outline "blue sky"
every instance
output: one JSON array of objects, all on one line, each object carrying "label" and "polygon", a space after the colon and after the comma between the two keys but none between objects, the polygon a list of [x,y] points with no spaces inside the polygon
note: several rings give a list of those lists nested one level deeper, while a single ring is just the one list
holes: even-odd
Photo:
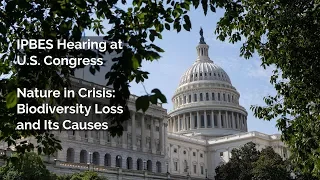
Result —
[{"label": "blue sky", "polygon": [[[159,88],[166,96],[169,102],[163,106],[169,111],[172,109],[172,104],[171,99],[183,73],[192,65],[196,58],[196,47],[199,41],[199,32],[200,26],[203,28],[205,41],[210,46],[209,55],[212,60],[226,71],[231,79],[233,86],[235,86],[240,94],[240,104],[245,107],[248,112],[248,127],[249,131],[258,131],[269,134],[279,133],[275,125],[275,121],[268,122],[254,118],[253,114],[249,107],[252,105],[264,105],[263,98],[265,96],[275,94],[275,91],[269,81],[272,72],[271,68],[264,70],[260,65],[260,61],[258,57],[251,58],[249,61],[239,56],[241,44],[233,44],[217,40],[214,31],[217,22],[223,14],[222,10],[214,14],[210,13],[205,17],[202,10],[197,10],[192,10],[189,15],[192,23],[192,28],[191,32],[183,31],[179,33],[172,31],[166,31],[162,34],[163,40],[157,40],[155,43],[166,51],[161,54],[162,58],[151,63],[145,61],[142,65],[142,69],[150,72],[149,78],[144,84],[149,93],[154,88]],[[138,95],[145,95],[144,87],[141,84],[131,83],[131,93]],[[90,31],[86,31],[86,36],[96,35]]]}]

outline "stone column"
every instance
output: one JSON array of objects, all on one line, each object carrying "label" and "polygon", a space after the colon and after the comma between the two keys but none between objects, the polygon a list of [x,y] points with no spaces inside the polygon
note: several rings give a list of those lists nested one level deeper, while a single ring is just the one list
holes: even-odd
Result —
[{"label": "stone column", "polygon": [[[105,141],[104,134],[105,131],[104,130],[100,130],[99,133],[99,140],[101,145],[105,145]],[[100,117],[100,122],[103,122],[104,120],[103,116],[105,115],[103,114],[101,114]]]},{"label": "stone column", "polygon": [[164,154],[167,155],[167,146],[166,146],[168,141],[167,140],[167,129],[168,125],[166,122],[164,125]]},{"label": "stone column", "polygon": [[173,117],[171,117],[171,120],[172,132],[175,132],[175,118]]},{"label": "stone column", "polygon": [[137,150],[136,141],[136,125],[135,116],[135,112],[132,112],[131,117],[132,122],[131,127],[132,128],[131,132],[132,142],[132,146],[133,150]]},{"label": "stone column", "polygon": [[153,118],[152,117],[150,122],[151,124],[150,137],[151,151],[154,155],[156,153],[155,144],[154,136],[155,128],[153,127],[155,127]]},{"label": "stone column", "polygon": [[89,143],[93,143],[92,132],[93,131],[89,130],[87,132],[88,141]]},{"label": "stone column", "polygon": [[215,127],[214,122],[214,111],[212,109],[211,114],[211,123],[213,129]]},{"label": "stone column", "polygon": [[204,128],[207,128],[207,115],[205,110],[204,113]]},{"label": "stone column", "polygon": [[248,125],[247,127],[248,123],[247,125],[248,121],[247,123],[247,117],[245,115],[245,130],[248,131]]},{"label": "stone column", "polygon": [[221,111],[219,109],[217,121],[218,121],[218,128],[222,128],[221,119]]},{"label": "stone column", "polygon": [[[81,140],[80,131],[76,130],[75,133],[75,139],[79,141]],[[76,116],[77,118],[77,122],[81,122],[81,117],[82,115],[81,114],[77,114]]]},{"label": "stone column", "polygon": [[186,117],[184,112],[183,117],[183,130],[187,130],[186,125]]},{"label": "stone column", "polygon": [[182,130],[181,129],[180,125],[181,123],[180,119],[180,115],[178,115],[178,131]]},{"label": "stone column", "polygon": [[193,129],[192,118],[192,113],[190,111],[190,117],[189,128],[190,130]]},{"label": "stone column", "polygon": [[146,150],[146,140],[145,125],[145,116],[146,115],[142,114],[141,121],[141,148],[144,153]]},{"label": "stone column", "polygon": [[229,128],[229,124],[228,111],[225,111],[225,115],[226,127]]},{"label": "stone column", "polygon": [[199,111],[197,111],[197,129],[201,128],[200,127],[200,118]]},{"label": "stone column", "polygon": [[163,145],[164,141],[163,138],[164,140],[164,132],[163,123],[163,119],[160,119],[159,124],[159,138],[160,148],[160,152],[163,156],[164,150],[163,152],[164,143]]},{"label": "stone column", "polygon": [[234,113],[233,111],[231,115],[232,115],[233,127],[233,129],[236,129],[236,122],[234,114]]},{"label": "stone column", "polygon": [[238,116],[239,128],[241,131],[242,127],[241,118],[241,114],[239,112]]},{"label": "stone column", "polygon": [[122,134],[121,139],[122,137],[122,148],[123,148],[127,149],[128,145],[127,147],[128,141],[127,139],[128,135],[127,129],[125,129]]}]

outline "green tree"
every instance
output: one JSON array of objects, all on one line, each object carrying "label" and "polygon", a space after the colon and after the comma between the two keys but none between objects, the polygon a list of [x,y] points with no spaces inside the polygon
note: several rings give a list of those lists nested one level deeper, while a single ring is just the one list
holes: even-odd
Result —
[{"label": "green tree", "polygon": [[249,142],[242,147],[238,149],[233,149],[231,153],[231,157],[227,163],[221,165],[216,168],[216,179],[219,180],[280,180],[289,180],[290,178],[289,167],[287,162],[281,158],[279,154],[275,153],[272,147],[268,147],[264,148],[261,152],[256,149],[256,145],[252,142]]},{"label": "green tree", "polygon": [[71,175],[68,175],[58,176],[57,180],[107,180],[107,178],[99,176],[97,172],[89,171],[85,171],[80,173],[75,173]]},{"label": "green tree", "polygon": [[245,39],[240,50],[241,55],[249,59],[255,52],[260,56],[262,67],[272,66],[276,67],[270,80],[277,92],[276,96],[269,96],[264,98],[266,106],[252,106],[255,116],[268,121],[276,119],[278,128],[282,133],[282,140],[289,146],[291,153],[294,157],[295,164],[297,165],[296,169],[303,173],[312,174],[317,177],[320,177],[320,146],[319,142],[320,136],[319,130],[320,124],[320,80],[319,76],[320,62],[320,0],[244,0],[236,2],[240,5],[229,13],[228,10],[218,24],[216,31],[219,35],[220,40],[228,40],[233,43]]},{"label": "green tree", "polygon": [[288,165],[282,158],[281,156],[274,151],[272,147],[266,147],[266,148],[262,150],[257,161],[253,163],[253,171],[252,169],[253,176],[253,180],[276,180],[280,179],[282,180],[286,180],[290,179],[290,175]]},{"label": "green tree", "polygon": [[[16,88],[39,89],[54,89],[61,90],[65,87],[70,87],[70,76],[73,75],[75,69],[66,65],[56,66],[45,66],[42,61],[45,56],[50,55],[56,57],[102,57],[102,54],[87,50],[64,50],[55,48],[48,50],[34,50],[27,48],[23,52],[17,48],[16,40],[21,38],[32,39],[55,39],[63,38],[69,41],[79,41],[85,29],[93,30],[98,35],[103,35],[105,40],[121,40],[127,45],[121,50],[115,50],[122,55],[111,60],[115,62],[110,72],[106,72],[105,78],[109,80],[107,85],[113,85],[115,97],[110,100],[110,106],[124,106],[124,114],[110,115],[111,122],[108,127],[112,135],[121,135],[123,128],[122,123],[130,117],[127,102],[130,95],[129,83],[133,81],[140,83],[147,79],[149,72],[140,70],[142,61],[152,61],[160,59],[160,53],[165,51],[153,42],[157,39],[162,39],[161,33],[165,30],[174,30],[179,32],[183,29],[188,31],[192,28],[189,16],[187,14],[192,7],[198,8],[201,3],[205,15],[210,10],[215,13],[216,8],[223,7],[227,9],[233,9],[233,3],[228,0],[188,0],[180,1],[168,0],[164,1],[142,0],[133,0],[130,6],[126,0],[95,1],[91,0],[43,1],[15,0],[3,0],[0,6],[0,75],[12,73],[9,78],[0,79],[0,141],[4,141],[11,145],[15,145],[15,140],[20,138],[34,136],[37,140],[37,145],[30,143],[17,146],[17,152],[25,152],[37,147],[39,153],[51,154],[62,147],[57,139],[45,130],[16,130],[16,122],[33,122],[39,119],[58,119],[52,115],[27,114],[21,115],[16,113],[16,103],[37,106],[47,101],[50,105],[62,105],[75,103],[73,99],[52,98],[48,101],[42,98],[29,99],[16,97]],[[146,111],[150,104],[154,104],[158,102],[166,103],[166,99],[159,89],[154,89],[149,93],[136,99],[136,109]],[[27,66],[15,64],[17,57],[24,55],[28,57],[33,55],[37,56],[40,63],[38,66]],[[90,66],[90,72],[94,74],[100,70],[100,66]],[[107,22],[113,27],[107,31],[102,24],[102,20]],[[128,8],[122,9],[118,6],[128,4]],[[83,68],[84,64],[79,64],[76,68]],[[108,53],[115,52],[108,48]]]},{"label": "green tree", "polygon": [[257,151],[255,143],[251,142],[250,142],[238,149],[233,149],[231,152],[231,157],[228,162],[217,167],[215,171],[216,171],[216,179],[219,180],[248,180],[252,179],[253,175],[252,171],[253,167],[252,163],[257,161],[259,157],[259,151]]},{"label": "green tree", "polygon": [[15,163],[11,162],[9,162],[5,165],[1,167],[0,168],[0,179],[5,180],[32,180],[36,179],[41,180],[55,180],[55,175],[50,173],[46,168],[40,156],[35,153],[24,153],[26,154],[13,155],[14,159],[16,162]]}]

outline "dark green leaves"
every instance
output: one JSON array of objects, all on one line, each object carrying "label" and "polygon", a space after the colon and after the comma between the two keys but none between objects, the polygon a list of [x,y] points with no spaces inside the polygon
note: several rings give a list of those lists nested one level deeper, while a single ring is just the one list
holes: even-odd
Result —
[{"label": "dark green leaves", "polygon": [[144,112],[147,111],[148,107],[149,109],[149,103],[150,105],[149,100],[149,96],[147,95],[143,95],[145,96],[141,96],[137,98],[136,103],[136,111],[139,111],[140,109]]},{"label": "dark green leaves", "polygon": [[191,23],[188,15],[185,15],[183,16],[185,23],[183,26],[185,30],[190,31],[191,27]]},{"label": "dark green leaves", "polygon": [[300,173],[312,174],[315,177],[320,178],[320,159],[318,154],[320,147],[318,140],[320,137],[318,128],[320,123],[320,86],[319,75],[320,61],[314,59],[319,59],[320,55],[320,36],[319,32],[320,26],[320,10],[313,7],[319,7],[319,2],[311,1],[301,1],[298,6],[296,1],[271,1],[273,2],[245,0],[228,4],[224,4],[225,9],[225,13],[218,23],[216,31],[220,40],[229,39],[229,42],[235,43],[245,39],[240,50],[240,55],[247,59],[256,54],[260,57],[262,67],[271,66],[276,68],[269,80],[278,94],[264,98],[265,106],[253,106],[252,109],[256,117],[266,120],[276,120],[277,126],[282,133],[282,138],[289,147],[296,167]]},{"label": "dark green leaves", "polygon": [[8,95],[7,93],[6,100],[6,104],[7,108],[11,108],[15,107],[18,101],[17,94],[17,92],[15,91],[10,92]]},{"label": "dark green leaves", "polygon": [[142,110],[144,113],[149,108],[150,104],[158,104],[159,100],[162,103],[167,103],[166,97],[163,95],[159,89],[154,89],[150,92],[154,94],[148,95],[146,95],[138,97],[136,101],[136,109],[137,111]]},{"label": "dark green leaves", "polygon": [[205,15],[207,15],[208,7],[208,0],[201,0],[201,2],[203,9]]}]

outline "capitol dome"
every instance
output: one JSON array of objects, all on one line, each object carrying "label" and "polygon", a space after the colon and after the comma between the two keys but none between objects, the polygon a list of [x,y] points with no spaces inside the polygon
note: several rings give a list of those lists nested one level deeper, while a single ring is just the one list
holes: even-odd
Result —
[{"label": "capitol dome", "polygon": [[225,71],[219,66],[213,63],[213,61],[209,60],[197,60],[184,74],[181,79],[179,85],[182,86],[182,85],[197,81],[206,80],[221,81],[226,83],[231,84],[230,78],[229,77]]},{"label": "capitol dome", "polygon": [[201,28],[200,33],[201,36],[200,41],[196,48],[197,58],[193,64],[182,76],[179,84],[172,99],[173,105],[173,110],[169,113],[170,117],[169,122],[170,131],[177,134],[182,134],[192,136],[198,136],[201,138],[216,137],[239,133],[240,132],[247,132],[247,113],[244,107],[239,104],[240,95],[236,89],[232,84],[228,74],[219,66],[210,59],[208,53],[209,47],[206,43],[203,37],[203,32]]}]

